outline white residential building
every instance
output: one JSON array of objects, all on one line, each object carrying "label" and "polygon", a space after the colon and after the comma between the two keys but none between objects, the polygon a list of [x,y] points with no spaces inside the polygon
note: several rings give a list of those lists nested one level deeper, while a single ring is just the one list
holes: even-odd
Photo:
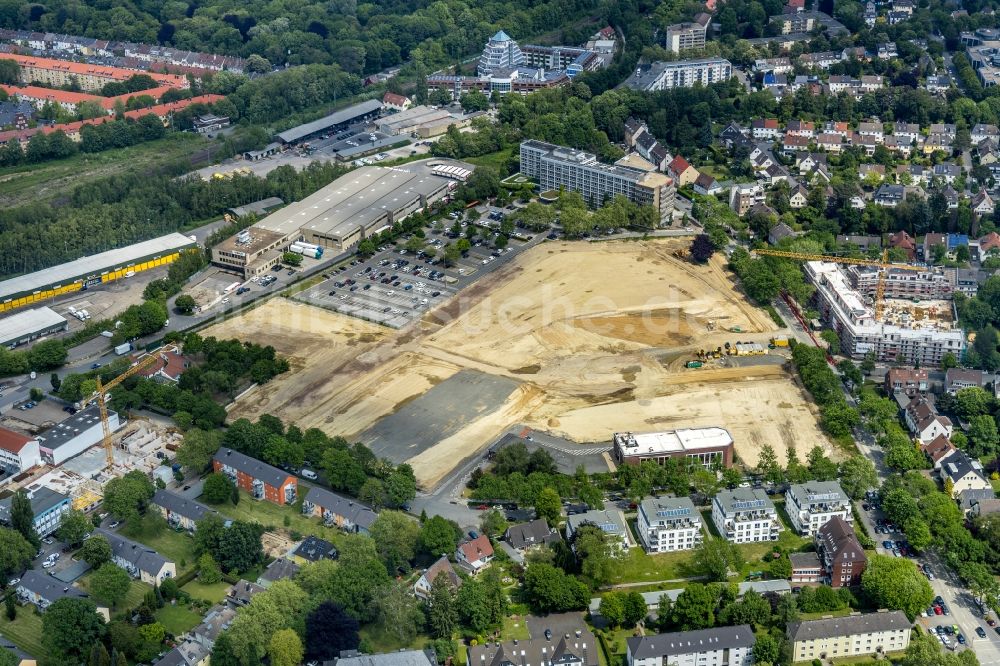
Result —
[{"label": "white residential building", "polygon": [[625,81],[624,85],[635,90],[650,92],[682,87],[690,87],[696,84],[707,85],[727,81],[733,74],[732,64],[726,59],[714,57],[708,58],[666,62],[660,61],[638,67],[631,77]]},{"label": "white residential building", "polygon": [[646,552],[652,553],[669,552],[694,549],[702,543],[702,518],[689,497],[663,497],[643,500],[639,505],[637,523],[639,538]]},{"label": "white residential building", "polygon": [[571,515],[567,517],[566,526],[566,532],[567,540],[572,541],[574,535],[579,528],[585,524],[591,524],[596,526],[606,533],[608,541],[616,551],[621,552],[634,545],[631,539],[629,530],[622,512],[616,509],[604,509],[602,510],[593,510],[580,514]]},{"label": "white residential building", "polygon": [[0,469],[9,474],[14,475],[38,465],[41,462],[38,439],[0,427]]},{"label": "white residential building", "polygon": [[627,666],[749,666],[753,663],[752,649],[756,639],[752,629],[748,624],[690,631],[640,636],[627,639]]},{"label": "white residential building", "polygon": [[785,493],[786,509],[794,529],[802,535],[814,536],[823,525],[833,517],[839,516],[849,523],[853,521],[853,517],[850,500],[838,482],[811,481],[804,484],[792,484]]},{"label": "white residential building", "polygon": [[762,490],[747,488],[738,488],[734,490],[726,490],[717,494],[712,503],[712,519],[719,533],[731,543],[746,543],[777,540],[782,527],[773,503]]},{"label": "white residential building", "polygon": [[831,659],[872,654],[898,652],[906,649],[909,643],[911,623],[902,611],[883,611],[875,613],[859,614],[850,616],[789,623],[787,630],[788,639],[792,646],[792,662]]}]

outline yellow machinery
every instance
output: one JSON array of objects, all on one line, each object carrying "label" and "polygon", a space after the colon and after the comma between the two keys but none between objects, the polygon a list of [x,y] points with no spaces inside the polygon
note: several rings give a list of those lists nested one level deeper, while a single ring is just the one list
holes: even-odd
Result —
[{"label": "yellow machinery", "polygon": [[162,352],[177,351],[175,346],[159,348],[137,362],[124,372],[105,385],[101,382],[99,374],[96,379],[97,387],[95,392],[91,397],[81,400],[81,409],[96,401],[99,406],[103,433],[103,445],[106,457],[106,469],[110,469],[114,465],[112,438],[108,415],[107,400],[111,391],[122,383],[128,378],[149,367],[159,360]]},{"label": "yellow machinery", "polygon": [[851,265],[871,266],[880,269],[879,273],[874,302],[876,320],[881,320],[883,312],[886,274],[889,269],[897,269],[918,272],[927,270],[926,268],[908,264],[888,263],[888,250],[883,250],[880,260],[834,256],[766,249],[753,250],[757,255],[772,256],[802,261],[820,261]]}]

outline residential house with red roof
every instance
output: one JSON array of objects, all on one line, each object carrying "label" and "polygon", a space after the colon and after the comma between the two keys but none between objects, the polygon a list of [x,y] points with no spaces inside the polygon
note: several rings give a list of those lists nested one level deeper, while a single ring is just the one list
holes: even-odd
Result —
[{"label": "residential house with red roof", "polygon": [[430,597],[432,585],[439,575],[445,575],[453,588],[457,590],[462,585],[462,580],[455,571],[454,568],[446,555],[443,555],[425,571],[414,585],[414,594],[419,598],[426,600]]},{"label": "residential house with red roof", "polygon": [[173,351],[158,352],[159,359],[151,365],[138,373],[148,379],[159,380],[165,380],[176,384],[185,370],[191,366],[191,362],[186,357]]},{"label": "residential house with red roof", "polygon": [[[905,231],[900,231],[889,236],[888,247],[895,248],[899,248],[906,252],[907,256],[910,261],[915,261],[916,257],[916,241]],[[1000,235],[992,234],[996,236],[997,246],[1000,247]]]},{"label": "residential house with red roof", "polygon": [[934,469],[939,469],[948,457],[957,451],[956,448],[945,435],[940,435],[929,443],[921,445],[921,449],[930,459]]},{"label": "residential house with red roof", "polygon": [[686,159],[678,155],[670,163],[667,168],[667,174],[673,178],[678,187],[684,187],[685,185],[692,184],[697,180],[699,173]]},{"label": "residential house with red roof", "polygon": [[984,257],[992,250],[1000,251],[1000,234],[994,232],[990,232],[979,239],[979,244],[980,256]]},{"label": "residential house with red roof", "polygon": [[494,555],[494,550],[487,536],[484,534],[459,545],[455,553],[457,562],[466,566],[475,574],[487,567],[492,560]]},{"label": "residential house with red roof", "polygon": [[412,102],[408,97],[390,92],[386,92],[383,97],[383,105],[386,109],[399,112],[406,110],[412,106]]},{"label": "residential house with red roof", "polygon": [[17,474],[41,463],[39,441],[32,437],[4,428],[0,427],[0,466],[7,474]]}]

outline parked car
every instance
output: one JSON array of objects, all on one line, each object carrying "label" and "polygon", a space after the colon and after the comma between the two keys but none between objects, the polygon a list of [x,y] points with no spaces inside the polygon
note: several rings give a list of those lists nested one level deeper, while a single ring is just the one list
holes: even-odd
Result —
[{"label": "parked car", "polygon": [[308,479],[313,480],[317,479],[317,475],[314,471],[304,468],[301,471],[301,476]]},{"label": "parked car", "polygon": [[981,638],[986,638],[986,634],[985,630],[981,627],[976,627],[975,631],[977,635]]}]

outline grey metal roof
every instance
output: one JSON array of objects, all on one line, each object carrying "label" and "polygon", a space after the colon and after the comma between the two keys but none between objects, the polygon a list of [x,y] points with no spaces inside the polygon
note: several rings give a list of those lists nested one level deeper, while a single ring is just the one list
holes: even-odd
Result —
[{"label": "grey metal roof", "polygon": [[790,623],[787,630],[789,638],[794,642],[805,640],[819,639],[896,630],[908,630],[912,625],[903,612],[896,610],[847,616]]},{"label": "grey metal roof", "polygon": [[280,488],[290,474],[268,464],[229,448],[223,447],[216,452],[214,459],[225,465],[230,466],[246,474],[254,479],[258,479],[275,488]]},{"label": "grey metal roof", "polygon": [[171,491],[163,489],[158,489],[155,493],[152,499],[152,504],[165,508],[169,511],[194,521],[200,520],[207,515],[219,513],[215,510],[210,508],[194,500],[183,497]]},{"label": "grey metal roof", "polygon": [[375,100],[369,100],[345,108],[335,112],[323,118],[296,127],[277,134],[278,138],[285,143],[289,143],[334,126],[349,122],[357,118],[382,109],[383,105],[381,101]]},{"label": "grey metal roof", "polygon": [[794,484],[790,486],[789,491],[798,501],[800,506],[835,501],[847,501],[848,498],[838,482],[834,481],[810,481],[803,484]]},{"label": "grey metal roof", "polygon": [[164,565],[170,562],[156,551],[142,544],[130,540],[114,532],[102,528],[98,528],[94,531],[105,538],[111,547],[113,557],[122,559],[130,563],[140,571],[155,576],[161,571]]},{"label": "grey metal roof", "polygon": [[[44,486],[32,492],[32,496],[30,500],[33,513],[35,517],[40,515],[61,503],[70,501],[70,496],[52,490]],[[10,514],[13,497],[13,495],[0,500],[0,522],[8,523],[10,519]]]},{"label": "grey metal roof", "polygon": [[337,666],[436,666],[436,660],[427,651],[419,650],[402,650],[402,651],[380,654],[359,654],[355,656],[341,658],[336,661]]},{"label": "grey metal roof", "polygon": [[312,487],[305,497],[305,501],[321,507],[330,512],[342,516],[347,520],[365,530],[369,529],[379,515],[374,510],[354,499],[342,496],[320,487]]},{"label": "grey metal roof", "polygon": [[[100,413],[99,406],[95,404],[88,407],[65,419],[37,437],[41,447],[45,449],[54,450],[74,439],[83,432],[100,423]],[[115,413],[109,409],[109,417]]]},{"label": "grey metal roof", "polygon": [[751,648],[756,640],[753,631],[749,625],[733,626],[691,631],[669,633],[629,638],[627,642],[629,651],[633,658],[642,659],[682,655],[737,648]]},{"label": "grey metal roof", "polygon": [[714,499],[726,515],[739,511],[754,511],[765,510],[774,511],[774,504],[763,490],[751,488],[738,488],[731,490],[725,490],[718,493]]},{"label": "grey metal roof", "polygon": [[66,326],[67,320],[47,306],[33,309],[22,311],[0,319],[0,346],[15,342],[29,336]]},{"label": "grey metal roof", "polygon": [[124,268],[139,259],[159,255],[165,255],[197,244],[188,237],[178,233],[172,233],[164,236],[124,247],[81,258],[77,260],[0,282],[0,301],[18,294],[30,293],[50,286],[67,284],[86,276],[99,276],[102,271],[120,267]]},{"label": "grey metal roof", "polygon": [[51,603],[65,597],[80,598],[88,598],[88,595],[78,588],[58,581],[54,578],[34,570],[28,570],[21,578],[18,587],[37,595],[42,599]]}]

